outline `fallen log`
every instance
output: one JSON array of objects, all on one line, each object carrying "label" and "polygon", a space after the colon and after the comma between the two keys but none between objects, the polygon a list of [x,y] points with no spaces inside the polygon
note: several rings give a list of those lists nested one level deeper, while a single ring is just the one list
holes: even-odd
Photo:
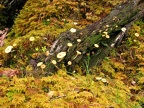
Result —
[{"label": "fallen log", "polygon": [[113,9],[109,15],[99,21],[87,26],[86,28],[80,30],[78,29],[72,28],[72,29],[61,34],[58,39],[54,42],[50,49],[48,57],[45,60],[46,65],[47,63],[48,68],[48,72],[54,72],[56,68],[61,68],[61,67],[63,63],[66,67],[68,71],[73,72],[75,69],[75,65],[77,65],[81,67],[85,67],[90,68],[96,65],[100,64],[104,57],[108,55],[112,48],[121,43],[122,40],[125,35],[127,35],[128,30],[133,23],[134,22],[144,17],[144,1],[142,0],[129,0],[123,4],[117,6]]}]

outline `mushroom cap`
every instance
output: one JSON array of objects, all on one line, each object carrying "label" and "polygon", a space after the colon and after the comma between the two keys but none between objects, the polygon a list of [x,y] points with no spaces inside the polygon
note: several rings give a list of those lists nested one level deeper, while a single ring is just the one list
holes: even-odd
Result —
[{"label": "mushroom cap", "polygon": [[68,48],[69,47],[73,46],[72,43],[67,43]]},{"label": "mushroom cap", "polygon": [[75,33],[76,31],[76,29],[75,28],[71,28],[70,31],[70,32]]},{"label": "mushroom cap", "polygon": [[94,47],[98,48],[100,46],[98,44],[94,44]]},{"label": "mushroom cap", "polygon": [[29,37],[31,38],[28,40],[33,41],[36,39],[34,37]]},{"label": "mushroom cap", "polygon": [[137,37],[139,37],[139,33],[137,33],[133,34]]},{"label": "mushroom cap", "polygon": [[105,32],[102,33],[106,35],[109,33],[105,31]]},{"label": "mushroom cap", "polygon": [[56,60],[52,60],[51,63],[55,65],[57,64]]},{"label": "mushroom cap", "polygon": [[59,58],[60,59],[65,57],[66,56],[66,52],[61,52],[57,54],[57,58]]},{"label": "mushroom cap", "polygon": [[5,53],[10,53],[13,47],[14,46],[9,46],[5,49]]},{"label": "mushroom cap", "polygon": [[70,61],[69,60],[67,64],[69,65],[72,65],[72,62]]},{"label": "mushroom cap", "polygon": [[37,65],[37,67],[41,66],[43,63],[44,62],[39,62]]},{"label": "mushroom cap", "polygon": [[106,38],[110,38],[110,36],[108,35],[106,35]]},{"label": "mushroom cap", "polygon": [[45,69],[46,67],[45,63],[44,65],[43,63],[41,66],[41,69]]},{"label": "mushroom cap", "polygon": [[81,42],[81,39],[77,39],[77,42]]},{"label": "mushroom cap", "polygon": [[49,54],[49,51],[46,51],[45,54],[47,56],[49,56],[50,52]]},{"label": "mushroom cap", "polygon": [[80,51],[76,51],[78,55],[81,55],[81,52]]},{"label": "mushroom cap", "polygon": [[125,32],[126,30],[126,28],[124,27],[120,29],[122,30],[121,31]]}]

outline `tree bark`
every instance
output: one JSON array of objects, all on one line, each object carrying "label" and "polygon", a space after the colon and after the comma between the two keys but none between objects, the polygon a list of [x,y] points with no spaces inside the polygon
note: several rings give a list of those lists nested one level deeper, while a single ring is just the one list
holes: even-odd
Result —
[{"label": "tree bark", "polygon": [[6,8],[0,9],[0,29],[5,29],[3,28],[11,27],[13,24],[15,18],[26,2],[28,0],[0,0],[0,5],[4,6]]},{"label": "tree bark", "polygon": [[[100,64],[104,57],[108,55],[112,48],[119,44],[122,40],[125,34],[126,35],[127,34],[128,30],[133,23],[134,22],[139,19],[143,19],[144,17],[144,1],[142,0],[130,0],[125,3],[117,6],[113,9],[109,15],[99,21],[87,26],[86,28],[79,30],[77,29],[75,33],[70,32],[72,31],[67,31],[61,34],[57,40],[55,41],[51,47],[49,56],[45,59],[46,64],[48,64],[48,72],[53,72],[55,68],[61,68],[62,64],[65,64],[67,70],[71,72],[75,70],[75,65],[82,67],[90,68],[96,65]],[[66,52],[66,56],[61,59],[58,59],[57,56],[60,52]],[[66,43],[72,43],[73,45],[72,47],[68,47]],[[53,64],[52,61],[56,59],[57,64]],[[73,64],[69,65],[67,64],[68,62]],[[127,30],[121,30],[122,28]],[[80,42],[77,41],[79,38]],[[96,47],[93,46],[95,45]]]}]

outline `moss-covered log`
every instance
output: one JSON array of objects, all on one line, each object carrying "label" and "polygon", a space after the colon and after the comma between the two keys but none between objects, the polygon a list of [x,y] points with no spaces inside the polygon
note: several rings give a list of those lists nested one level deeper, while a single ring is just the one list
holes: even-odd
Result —
[{"label": "moss-covered log", "polygon": [[[50,53],[48,57],[47,57],[45,61],[49,64],[49,68],[48,68],[51,72],[54,68],[54,66],[57,67],[61,67],[63,63],[71,73],[74,69],[77,63],[80,66],[84,66],[87,68],[89,68],[100,63],[103,58],[109,53],[111,49],[121,42],[125,34],[126,35],[128,31],[128,30],[133,23],[133,22],[144,17],[144,1],[142,0],[130,0],[125,3],[117,6],[113,9],[109,15],[99,21],[87,26],[86,28],[80,30],[72,28],[72,29],[66,32],[62,33],[59,37],[53,44],[51,47]],[[60,52],[65,52],[64,54],[66,53],[62,59],[58,58],[58,54],[63,54]]]}]

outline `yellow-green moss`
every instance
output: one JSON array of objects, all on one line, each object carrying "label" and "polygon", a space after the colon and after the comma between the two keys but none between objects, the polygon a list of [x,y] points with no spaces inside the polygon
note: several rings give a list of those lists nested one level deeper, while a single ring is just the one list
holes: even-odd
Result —
[{"label": "yellow-green moss", "polygon": [[134,101],[131,101],[130,98],[132,95],[129,90],[127,85],[125,85],[122,81],[115,79],[111,80],[108,76],[104,78],[108,81],[107,82],[103,82],[100,80],[95,79],[99,76],[92,75],[88,75],[87,77],[77,75],[75,76],[71,76],[67,75],[64,71],[60,70],[59,70],[58,74],[48,77],[44,77],[41,79],[35,79],[31,77],[24,78],[20,78],[14,77],[10,82],[9,80],[4,78],[0,78],[0,85],[1,89],[0,104],[1,107],[5,106],[13,106],[21,108],[22,107],[33,108],[37,107],[50,108],[54,107],[59,108],[69,107],[72,108],[81,108],[85,106],[92,108],[96,108],[94,107],[97,106],[97,108],[112,107],[119,108],[123,107],[124,108],[130,108],[134,106],[140,107],[138,103]]},{"label": "yellow-green moss", "polygon": [[[41,0],[36,1],[32,0],[28,0],[24,6],[20,13],[15,20],[12,29],[5,40],[5,44],[4,45],[0,50],[0,65],[6,67],[11,67],[11,68],[15,67],[24,68],[28,66],[29,66],[29,61],[33,55],[34,54],[38,52],[40,56],[38,61],[42,61],[40,58],[45,55],[45,51],[50,48],[50,46],[55,39],[59,34],[68,30],[71,28],[84,28],[86,25],[96,21],[103,17],[110,12],[110,9],[117,4],[119,0],[115,1],[112,1],[108,2],[104,0],[101,1],[97,0],[88,1],[86,0],[79,1],[73,0],[74,1],[56,0],[51,1],[45,0],[41,1]],[[11,52],[7,54],[3,51],[9,46],[13,46],[12,52]],[[28,40],[32,37],[36,39],[32,42]],[[118,3],[125,2],[122,0]],[[77,22],[77,25],[73,24]],[[116,4],[112,4],[115,3],[116,1]]]},{"label": "yellow-green moss", "polygon": [[13,29],[11,33],[12,35],[14,32],[14,37],[24,36],[24,35],[33,30],[35,31],[35,33],[39,34],[40,32],[44,34],[49,34],[53,36],[57,36],[58,35],[62,32],[67,30],[73,26],[75,25],[71,24],[76,21],[77,21],[78,25],[79,25],[78,28],[80,28],[88,24],[98,20],[103,16],[109,13],[111,8],[112,7],[119,3],[124,2],[123,0],[119,1],[120,0],[114,1],[108,1],[108,2],[104,0],[101,1],[97,0],[88,1],[84,0],[80,1],[72,0],[74,1],[57,0],[49,1],[45,0],[41,1],[28,0],[27,2],[16,19],[14,24]]},{"label": "yellow-green moss", "polygon": [[[134,98],[135,100],[139,98],[140,94],[141,96],[141,100],[138,101],[142,104],[144,101],[143,95],[140,93],[143,93],[143,89],[142,85],[144,84],[144,67],[143,69],[144,63],[143,65],[144,59],[144,49],[143,51],[144,45],[143,46],[144,42],[144,22],[142,21],[138,21],[136,22],[135,22],[129,31],[129,35],[126,40],[125,40],[121,46],[117,47],[117,49],[113,52],[103,61],[101,66],[96,67],[95,72],[93,68],[92,71],[95,74],[101,74],[102,72],[102,76],[111,76],[111,78],[117,79],[123,83],[129,86],[129,89],[134,96],[136,98]],[[120,107],[124,107],[126,106],[122,106]]]}]

